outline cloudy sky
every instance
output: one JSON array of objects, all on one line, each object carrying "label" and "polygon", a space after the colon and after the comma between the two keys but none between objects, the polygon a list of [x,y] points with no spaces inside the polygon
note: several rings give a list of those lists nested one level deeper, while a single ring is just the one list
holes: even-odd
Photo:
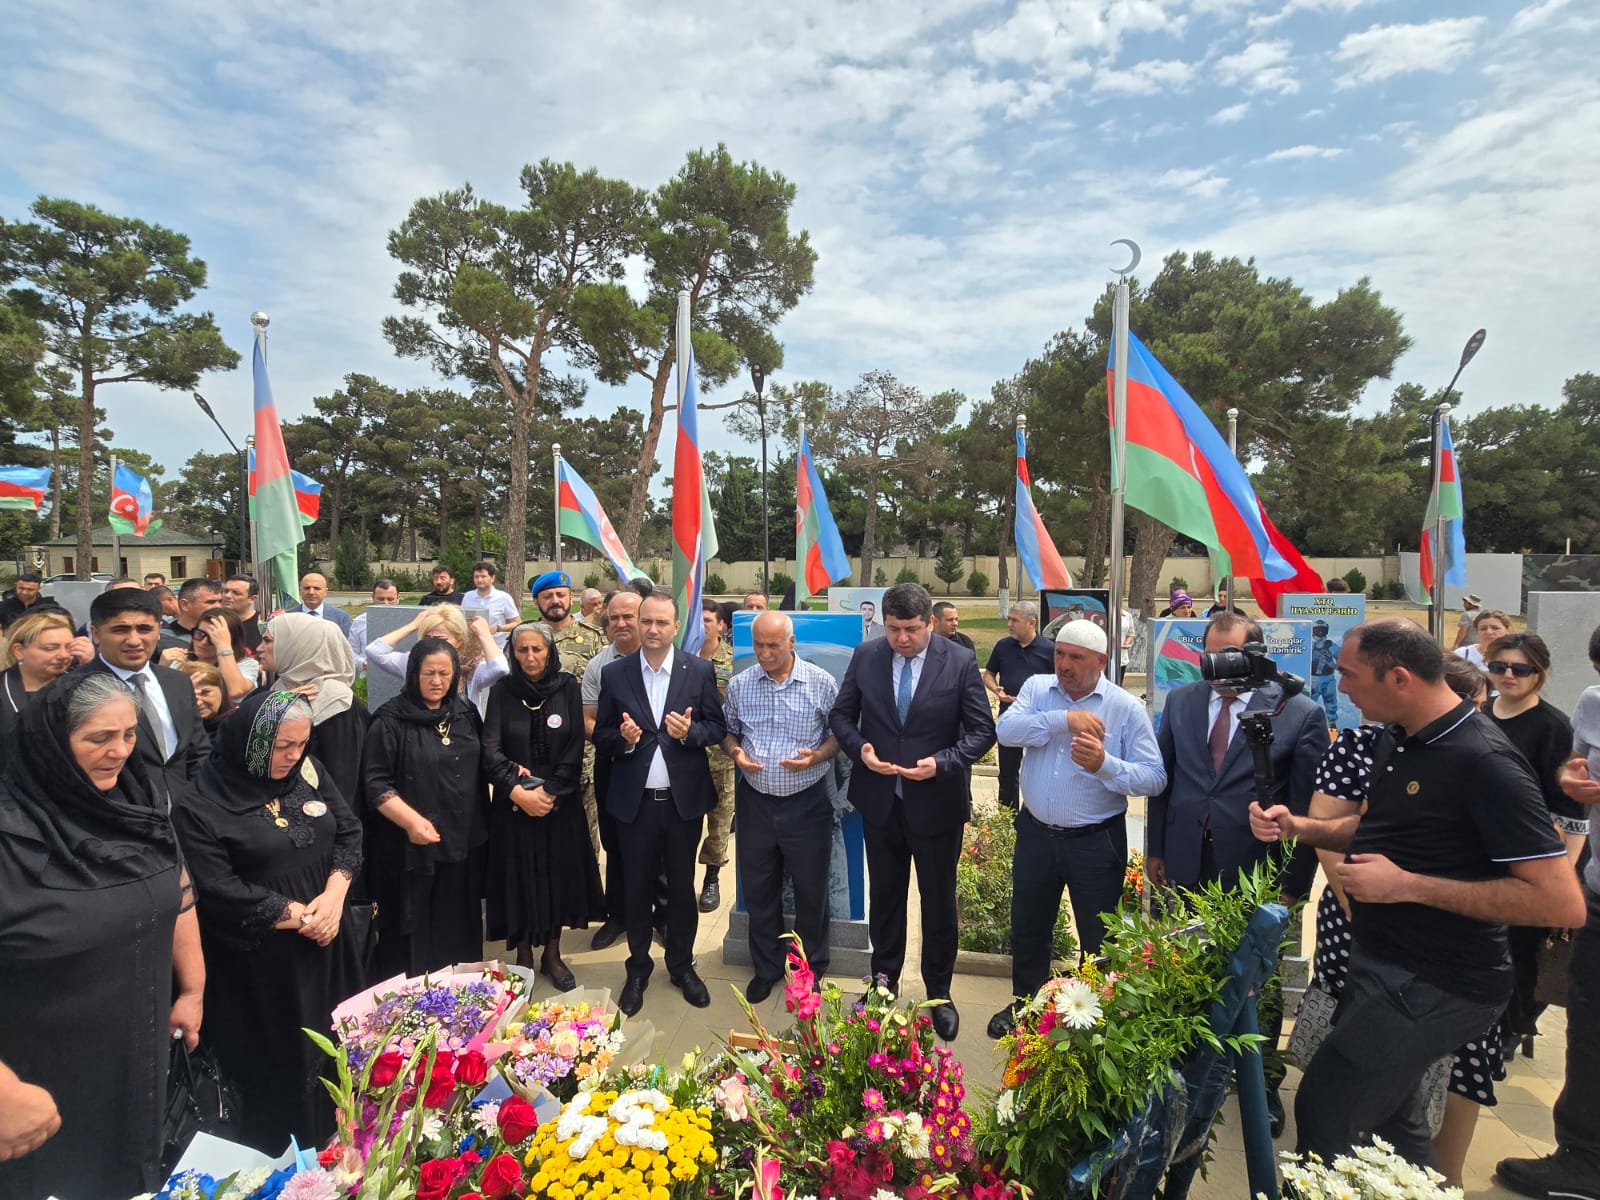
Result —
[{"label": "cloudy sky", "polygon": [[[211,270],[203,299],[245,364],[201,385],[237,437],[248,427],[250,311],[272,314],[271,368],[281,413],[293,417],[355,370],[401,385],[433,383],[422,364],[395,359],[379,333],[395,281],[384,238],[416,198],[467,181],[488,197],[514,202],[520,165],[549,155],[652,187],[675,172],[688,149],[725,141],[734,155],[783,172],[799,187],[795,218],[819,251],[815,289],[781,326],[787,377],[849,385],[865,370],[884,367],[930,391],[954,386],[981,397],[1062,328],[1080,323],[1122,256],[1111,239],[1135,238],[1150,270],[1177,248],[1246,255],[1325,298],[1365,274],[1402,313],[1415,344],[1396,377],[1442,387],[1468,334],[1486,325],[1488,344],[1463,380],[1466,406],[1556,401],[1564,377],[1600,366],[1590,279],[1600,256],[1600,13],[1586,0],[1048,0],[804,0],[796,4],[558,0],[231,5],[195,0],[10,0],[0,73],[0,215],[19,219],[36,194],[65,195],[185,231]],[[153,453],[174,476],[190,452],[223,448],[189,401],[125,384],[103,397],[119,441]],[[593,389],[591,409],[643,399],[625,390]]]}]

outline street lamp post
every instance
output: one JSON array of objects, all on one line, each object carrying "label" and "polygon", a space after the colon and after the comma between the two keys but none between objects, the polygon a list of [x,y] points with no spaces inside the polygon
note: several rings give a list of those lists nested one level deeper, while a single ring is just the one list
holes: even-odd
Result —
[{"label": "street lamp post", "polygon": [[751,362],[751,377],[755,392],[760,426],[762,457],[761,468],[763,535],[763,591],[770,595],[771,587],[767,435],[764,387],[766,380],[766,370],[760,363]]},{"label": "street lamp post", "polygon": [[[1433,488],[1437,489],[1440,482],[1440,422],[1451,411],[1450,396],[1463,371],[1481,348],[1486,338],[1486,329],[1480,328],[1469,337],[1463,348],[1455,371],[1443,392],[1439,403],[1429,418],[1432,446],[1431,479]],[[1429,598],[1429,627],[1436,637],[1442,640],[1444,631],[1442,539],[1443,521],[1437,520],[1434,531],[1434,579]]]},{"label": "street lamp post", "polygon": [[248,573],[249,559],[249,494],[248,483],[249,473],[247,453],[239,448],[220,421],[206,399],[199,392],[194,392],[193,397],[201,410],[214,424],[240,460],[239,526],[238,543],[240,553],[239,566],[240,573]]}]

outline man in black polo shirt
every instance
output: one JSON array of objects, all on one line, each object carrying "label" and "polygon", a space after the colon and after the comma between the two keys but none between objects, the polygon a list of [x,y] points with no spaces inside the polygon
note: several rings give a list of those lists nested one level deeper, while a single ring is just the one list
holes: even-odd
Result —
[{"label": "man in black polo shirt", "polygon": [[1386,1138],[1407,1160],[1431,1167],[1435,1160],[1424,1108],[1415,1094],[1427,1066],[1487,1029],[1503,1010],[1512,988],[1505,925],[1573,927],[1586,919],[1583,897],[1543,802],[1539,780],[1499,730],[1445,685],[1442,648],[1416,624],[1402,618],[1365,623],[1346,635],[1339,654],[1340,687],[1369,719],[1388,724],[1374,748],[1371,790],[1363,814],[1334,820],[1295,816],[1286,806],[1251,807],[1252,830],[1265,842],[1293,836],[1317,848],[1349,852],[1336,872],[1351,902],[1353,935],[1348,977],[1333,1028],[1305,1073],[1295,1104],[1299,1151],[1319,1154],[1327,1161],[1350,1150],[1364,1132]]},{"label": "man in black polo shirt", "polygon": [[[985,688],[999,700],[999,713],[1004,714],[1015,700],[1026,680],[1035,674],[1054,674],[1054,643],[1038,635],[1039,609],[1032,601],[1019,601],[1011,605],[1007,614],[1008,635],[998,640],[990,654],[982,676]],[[1019,776],[1023,755],[1023,748],[1000,745],[998,749],[999,801],[1003,807],[1014,810],[1018,807]]]},{"label": "man in black polo shirt", "polygon": [[975,650],[975,644],[969,636],[959,631],[959,611],[956,605],[949,601],[936,601],[933,606],[934,632],[969,650]]},{"label": "man in black polo shirt", "polygon": [[66,612],[55,600],[40,596],[41,580],[37,573],[25,573],[17,578],[12,595],[0,602],[0,632],[23,616],[43,612]]},{"label": "man in black polo shirt", "polygon": [[418,603],[423,606],[432,606],[446,603],[460,605],[464,597],[464,593],[456,589],[455,579],[452,570],[443,564],[438,564],[432,574],[433,590],[421,596]]}]

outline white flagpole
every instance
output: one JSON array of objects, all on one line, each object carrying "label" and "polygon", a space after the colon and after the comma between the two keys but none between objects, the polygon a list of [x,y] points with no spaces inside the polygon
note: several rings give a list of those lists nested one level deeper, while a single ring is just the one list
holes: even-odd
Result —
[{"label": "white flagpole", "polygon": [[1432,491],[1438,502],[1432,537],[1433,583],[1430,594],[1430,630],[1435,638],[1442,642],[1444,635],[1444,591],[1445,559],[1444,532],[1446,523],[1443,513],[1441,486],[1442,480],[1442,447],[1452,405],[1446,402],[1437,407],[1438,419],[1434,447],[1434,464]]},{"label": "white flagpole", "polygon": [[[110,573],[113,577],[121,577],[120,535],[113,523],[110,527],[111,535],[112,565]],[[114,495],[116,485],[117,457],[113,453],[109,460],[110,478],[109,483],[108,496]],[[134,520],[137,527],[137,513]]]},{"label": "white flagpole", "polygon": [[1122,611],[1124,603],[1124,531],[1127,395],[1129,340],[1129,296],[1128,275],[1140,262],[1138,245],[1124,239],[1121,243],[1131,248],[1131,262],[1116,271],[1118,278],[1114,299],[1113,342],[1114,363],[1112,397],[1112,451],[1114,476],[1110,515],[1110,560],[1108,611],[1108,675],[1115,683],[1122,639]]},{"label": "white flagpole", "polygon": [[560,487],[561,465],[561,448],[559,443],[552,443],[554,472],[552,497],[553,503],[554,553],[554,566],[557,573],[563,569],[562,539],[560,529]]},{"label": "white flagpole", "polygon": [[[1238,420],[1239,410],[1235,407],[1230,407],[1226,413],[1229,425],[1228,439],[1230,451],[1237,461]],[[1226,591],[1227,599],[1226,607],[1230,610],[1236,609],[1234,594],[1234,578],[1231,572],[1231,559],[1230,562],[1230,571],[1223,579],[1223,585]]]}]

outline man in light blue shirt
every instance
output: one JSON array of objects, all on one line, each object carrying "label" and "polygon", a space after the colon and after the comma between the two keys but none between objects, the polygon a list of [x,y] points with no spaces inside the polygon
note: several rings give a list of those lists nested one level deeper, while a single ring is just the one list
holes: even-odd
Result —
[{"label": "man in light blue shirt", "polygon": [[1167,778],[1153,729],[1142,703],[1106,678],[1107,642],[1105,630],[1089,620],[1073,620],[1055,635],[1054,674],[1030,677],[995,727],[1000,744],[1025,748],[1020,777],[1022,803],[1016,818],[1017,840],[1012,869],[1011,948],[1015,1002],[994,1015],[987,1026],[990,1037],[1001,1038],[1013,1027],[1016,1007],[1049,979],[1053,928],[1064,888],[1069,893],[1083,951],[1097,953],[1105,933],[1101,915],[1115,910],[1122,896],[1127,862],[1126,812],[1128,795],[1152,795],[1164,788]]}]

